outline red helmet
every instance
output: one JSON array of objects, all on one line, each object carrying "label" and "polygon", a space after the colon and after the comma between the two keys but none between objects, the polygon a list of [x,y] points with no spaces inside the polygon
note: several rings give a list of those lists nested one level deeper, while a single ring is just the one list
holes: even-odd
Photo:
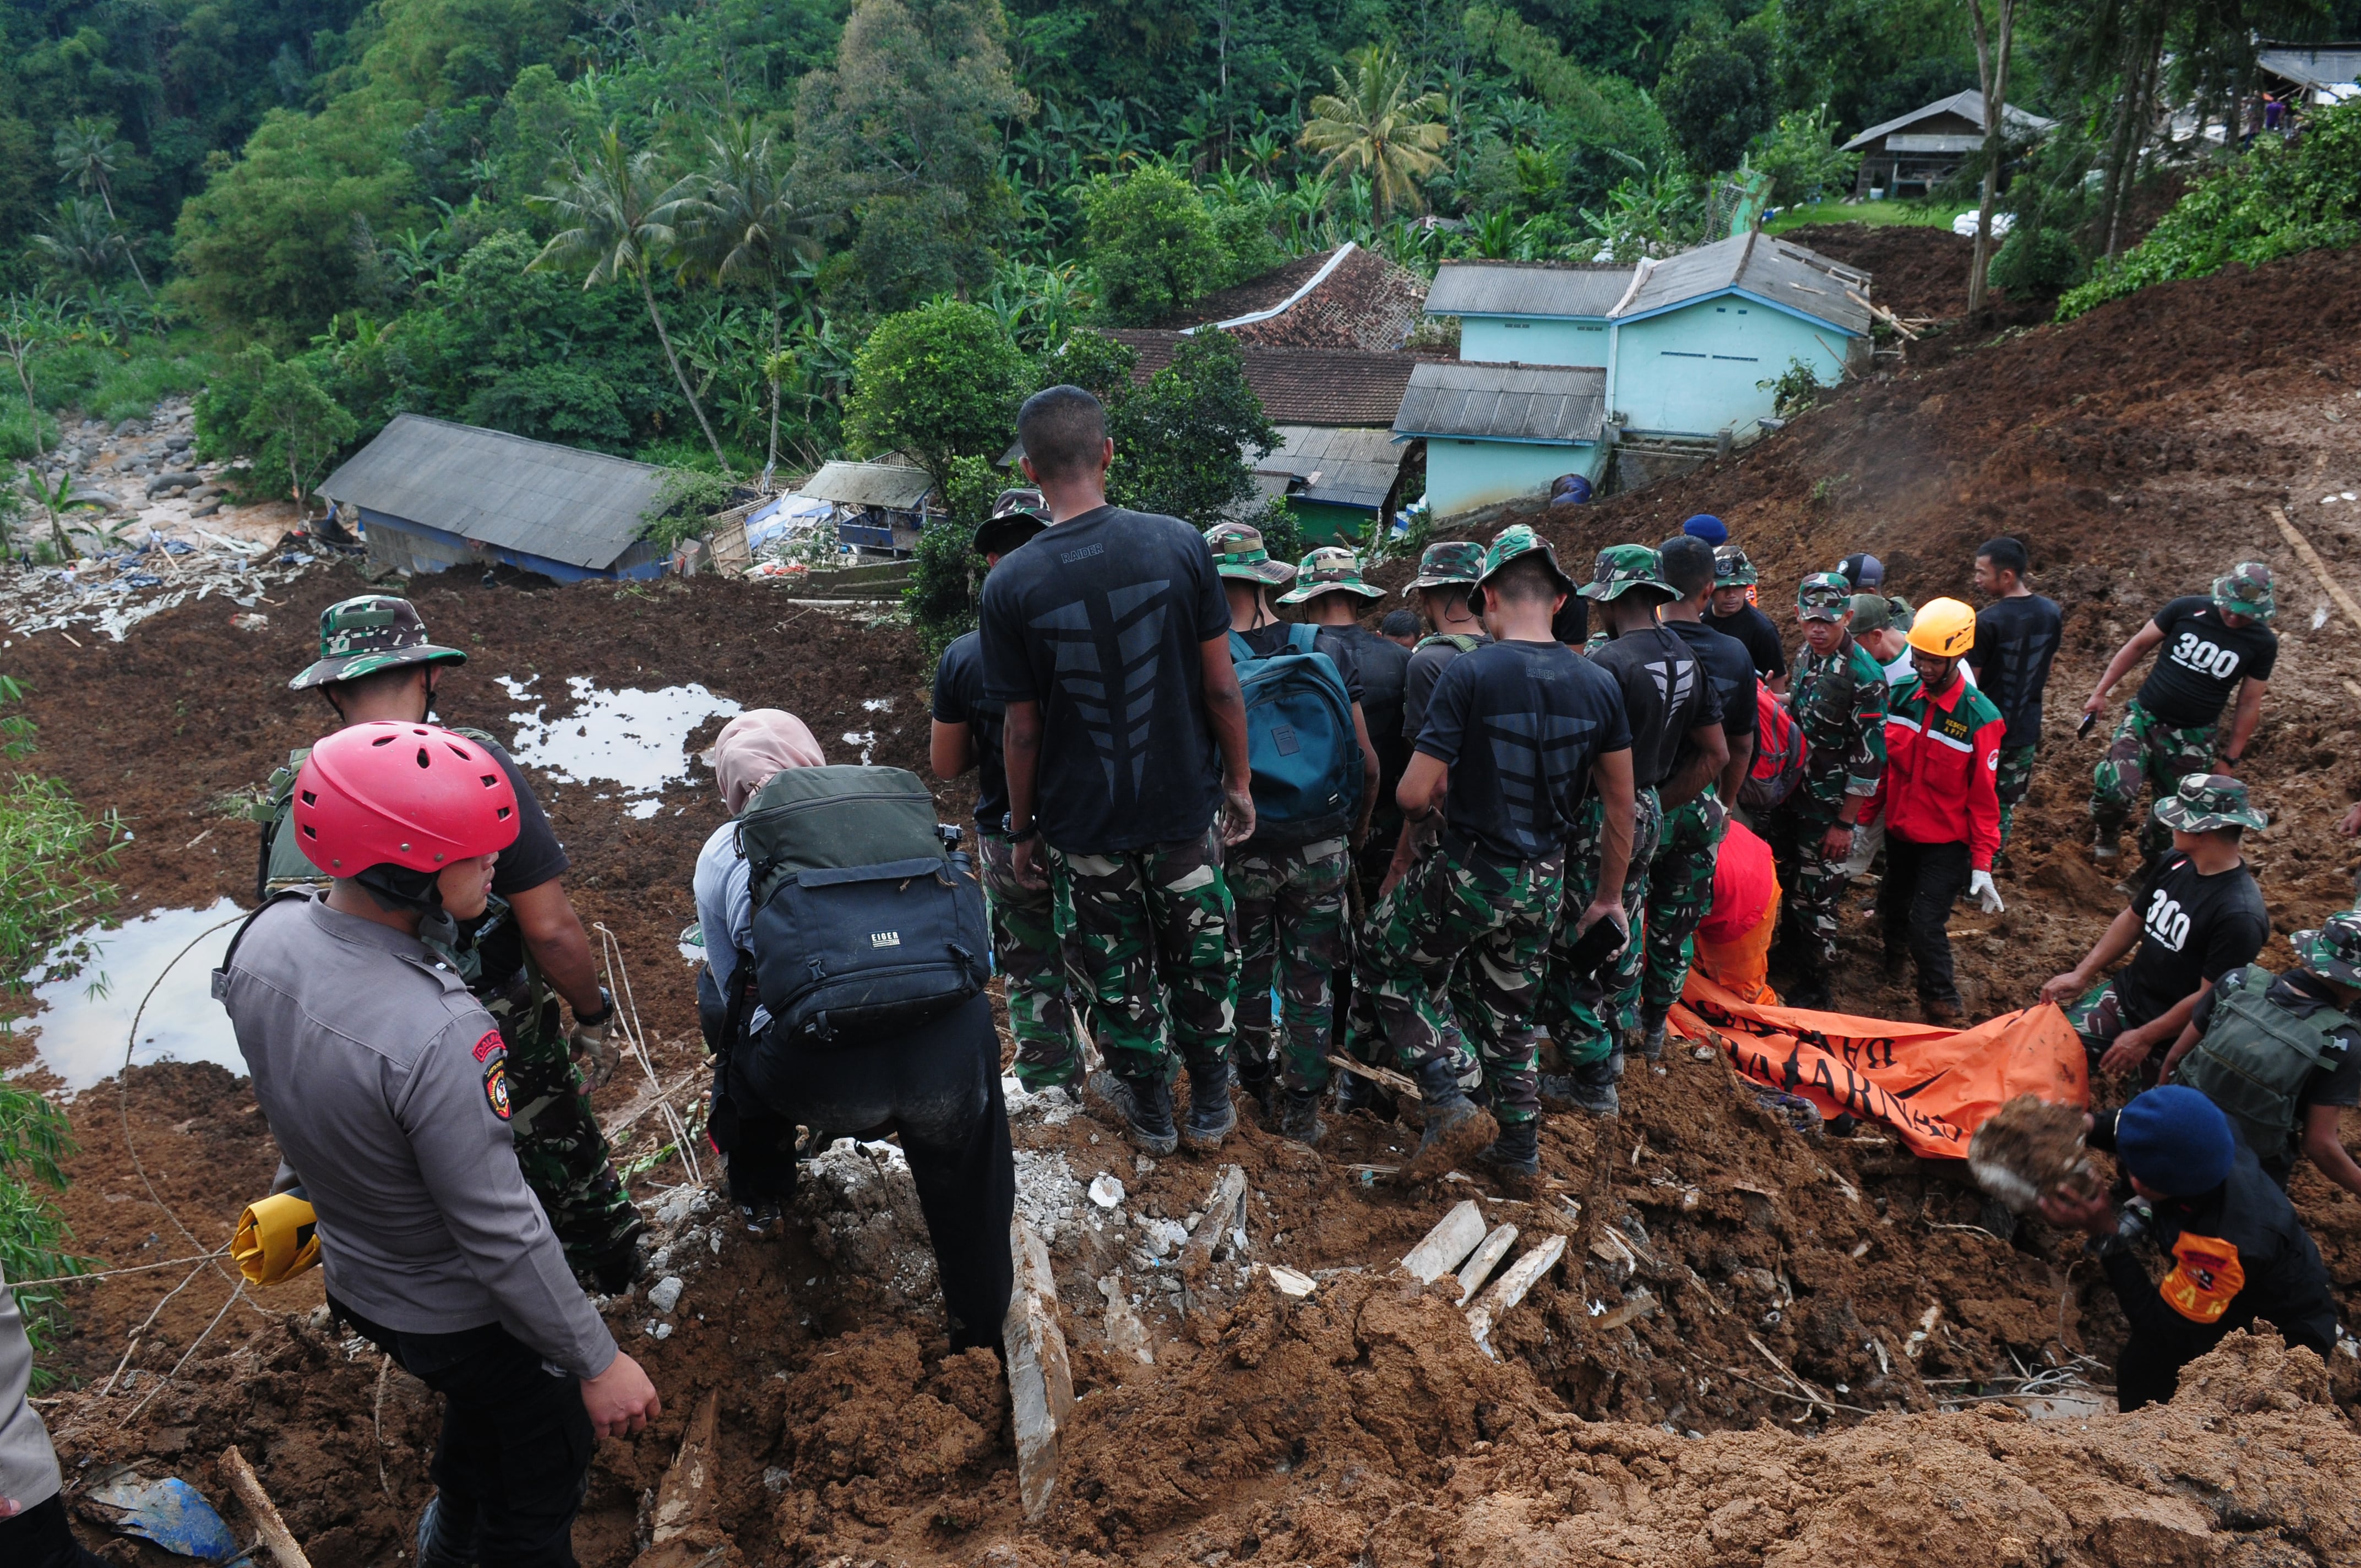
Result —
[{"label": "red helmet", "polygon": [[519,834],[518,800],[505,772],[482,747],[436,726],[375,720],[344,728],[315,745],[297,775],[292,816],[300,847],[307,859],[332,877],[349,878],[381,863],[432,873],[456,861],[497,851],[513,843]]}]

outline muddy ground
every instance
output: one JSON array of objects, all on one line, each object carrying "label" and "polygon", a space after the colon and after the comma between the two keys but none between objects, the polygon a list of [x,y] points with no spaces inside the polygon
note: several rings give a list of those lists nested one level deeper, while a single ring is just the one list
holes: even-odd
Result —
[{"label": "muddy ground", "polygon": [[[1141,1161],[1090,1115],[1030,1102],[1016,1107],[1023,1208],[1050,1245],[1082,1398],[1058,1503],[1030,1529],[1017,1511],[1005,1392],[985,1358],[946,1359],[921,1227],[891,1150],[843,1145],[815,1165],[785,1234],[752,1237],[667,1159],[638,1179],[684,1297],[663,1314],[638,1294],[606,1310],[667,1398],[655,1431],[602,1445],[577,1545],[598,1568],[629,1562],[697,1396],[719,1391],[723,1528],[742,1562],[2349,1562],[2361,1362],[2238,1343],[2169,1410],[2050,1422],[1973,1396],[2048,1368],[2102,1387],[2122,1319],[2075,1245],[2033,1222],[2013,1233],[1951,1168],[1923,1165],[1879,1133],[1807,1139],[1758,1106],[1719,1061],[1674,1048],[1659,1074],[1634,1071],[1620,1121],[1550,1118],[1543,1194],[1524,1201],[1477,1180],[1406,1193],[1354,1167],[1394,1164],[1405,1130],[1356,1116],[1311,1153],[1247,1126],[1223,1155],[1247,1175],[1246,1251],[1182,1293],[1169,1231],[1202,1207],[1220,1160]],[[1966,593],[1973,545],[2015,532],[2069,617],[2041,762],[2002,884],[2008,913],[1954,918],[1963,988],[1979,1015],[2018,1004],[2089,945],[2122,897],[2089,857],[2081,803],[2098,743],[2073,740],[2074,713],[2106,655],[2157,605],[2254,554],[2281,573],[2280,663],[2246,772],[2273,823],[2250,844],[2279,937],[2351,901],[2350,850],[2331,829],[2361,786],[2355,630],[2293,555],[2271,509],[2278,506],[2340,573],[2361,547],[2361,257],[2345,251],[2144,293],[2066,327],[1937,332],[1764,444],[1672,484],[1541,520],[1571,558],[1714,510],[1763,568],[1766,602],[1855,548],[1879,554],[1903,594]],[[322,1565],[394,1563],[425,1489],[434,1412],[421,1387],[315,1323],[316,1273],[247,1304],[203,1269],[159,1313],[109,1389],[126,1336],[190,1271],[179,1266],[77,1288],[77,1326],[55,1364],[76,1385],[48,1409],[70,1458],[181,1473],[218,1498],[217,1453],[238,1442]],[[38,763],[135,828],[117,872],[126,911],[250,895],[252,829],[221,812],[320,724],[282,682],[306,661],[315,607],[362,586],[341,567],[306,576],[252,633],[207,604],[165,613],[105,647],[39,635],[9,651],[42,736]],[[923,769],[923,669],[912,637],[785,604],[774,589],[705,579],[642,588],[490,587],[459,576],[413,586],[435,633],[476,655],[447,685],[444,716],[506,733],[500,674],[588,675],[606,687],[686,684],[804,713],[825,740],[873,729],[875,760]],[[218,1246],[274,1160],[244,1086],[218,1069],[160,1066],[79,1095],[71,1214],[81,1246],[118,1266]],[[695,849],[720,815],[707,775],[697,769],[643,821],[588,788],[544,784],[583,913],[620,938],[664,1082],[697,1065],[688,973],[676,951]],[[1566,1234],[1569,1258],[1477,1348],[1452,1301],[1383,1273],[1452,1201],[1469,1195],[1531,1240]],[[2352,1315],[2361,1308],[2361,1205],[2304,1170],[2293,1188]],[[1834,989],[1848,1012],[1908,1015],[1856,912]],[[1108,1336],[1107,1279],[1144,1321],[1150,1366]],[[1316,1276],[1310,1301],[1283,1301],[1250,1266],[1268,1261]],[[1082,1196],[1100,1174],[1126,1189],[1113,1211]],[[636,1102],[620,1081],[599,1102],[611,1117]]]}]

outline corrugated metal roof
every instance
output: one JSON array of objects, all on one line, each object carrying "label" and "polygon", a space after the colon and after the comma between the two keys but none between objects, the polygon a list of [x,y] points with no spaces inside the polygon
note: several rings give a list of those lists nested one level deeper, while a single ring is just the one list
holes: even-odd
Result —
[{"label": "corrugated metal roof", "polygon": [[1278,425],[1282,444],[1257,462],[1257,473],[1291,475],[1304,482],[1293,494],[1307,500],[1375,509],[1381,507],[1399,476],[1403,452],[1388,429]]},{"label": "corrugated metal roof", "polygon": [[1486,260],[1443,263],[1427,295],[1426,311],[1431,315],[1528,315],[1566,317],[1606,317],[1622,297],[1631,280],[1631,266],[1575,267]]},{"label": "corrugated metal roof", "polygon": [[1754,233],[1703,246],[1660,261],[1642,263],[1642,275],[1628,300],[1612,314],[1620,320],[1652,314],[1734,288],[1827,323],[1850,334],[1867,334],[1871,319],[1868,309],[1847,295],[1849,291],[1866,299],[1871,275],[1788,242]]},{"label": "corrugated metal roof", "polygon": [[[1980,127],[1984,122],[1984,101],[1981,91],[1967,90],[1926,105],[1896,118],[1865,129],[1844,145],[1843,150],[1859,150],[1889,133],[1945,114],[1960,115]],[[2057,122],[2025,111],[2012,104],[2004,104],[2003,115],[2006,125],[2020,132],[2040,132],[2053,127]]]},{"label": "corrugated metal roof", "polygon": [[831,461],[796,488],[798,494],[843,505],[869,506],[905,510],[917,509],[931,488],[931,477],[922,469],[890,464]]},{"label": "corrugated metal roof", "polygon": [[511,551],[602,572],[637,542],[662,485],[664,471],[653,466],[411,413],[401,414],[319,488],[329,499]]},{"label": "corrugated metal roof", "polygon": [[1392,428],[1399,436],[1435,436],[1572,444],[1598,441],[1603,425],[1605,370],[1598,367],[1535,367],[1462,362],[1425,362],[1416,367]]},{"label": "corrugated metal roof", "polygon": [[2284,79],[2315,89],[2361,81],[2361,44],[2344,44],[2323,47],[2275,46],[2262,48],[2256,56],[2258,67]]}]

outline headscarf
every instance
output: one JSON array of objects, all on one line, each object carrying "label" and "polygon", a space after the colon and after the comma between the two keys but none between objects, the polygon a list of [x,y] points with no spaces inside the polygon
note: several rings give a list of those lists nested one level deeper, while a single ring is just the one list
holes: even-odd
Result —
[{"label": "headscarf", "polygon": [[777,773],[791,768],[826,765],[819,744],[801,718],[776,708],[758,708],[740,714],[724,727],[711,750],[717,783],[732,817],[739,815],[754,794]]}]

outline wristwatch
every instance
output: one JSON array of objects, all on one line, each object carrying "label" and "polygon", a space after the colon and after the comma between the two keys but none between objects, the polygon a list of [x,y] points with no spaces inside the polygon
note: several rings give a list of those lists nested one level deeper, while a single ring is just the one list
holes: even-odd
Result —
[{"label": "wristwatch", "polygon": [[595,1014],[586,1014],[577,1010],[575,1014],[575,1020],[577,1025],[591,1027],[596,1027],[610,1023],[615,1014],[615,1004],[611,993],[602,985],[599,989],[601,1006]]},{"label": "wristwatch", "polygon": [[1039,837],[1041,831],[1038,819],[1020,830],[1012,827],[1013,814],[1004,814],[1003,829],[1005,837],[1012,845],[1030,841]]}]

